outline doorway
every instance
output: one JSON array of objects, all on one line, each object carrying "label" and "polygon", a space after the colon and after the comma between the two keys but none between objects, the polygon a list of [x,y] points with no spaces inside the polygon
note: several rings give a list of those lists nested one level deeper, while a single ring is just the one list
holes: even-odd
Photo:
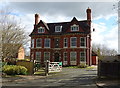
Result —
[{"label": "doorway", "polygon": [[54,56],[54,62],[59,62],[59,53],[55,53]]}]

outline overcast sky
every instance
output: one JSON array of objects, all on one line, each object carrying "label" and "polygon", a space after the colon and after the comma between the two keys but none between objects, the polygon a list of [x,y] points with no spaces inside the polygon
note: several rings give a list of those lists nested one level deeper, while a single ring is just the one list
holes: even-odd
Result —
[{"label": "overcast sky", "polygon": [[91,8],[92,12],[92,27],[96,29],[97,30],[93,33],[92,34],[92,43],[103,44],[107,45],[110,48],[118,50],[118,29],[117,20],[118,14],[117,9],[113,9],[117,7],[117,2],[10,2],[6,1],[3,5],[3,3],[0,3],[1,7],[7,6],[13,10],[13,13],[10,15],[13,15],[22,20],[23,25],[26,25],[26,30],[27,32],[31,32],[33,30],[34,20],[34,15],[35,13],[39,13],[40,15],[40,19],[41,19],[47,23],[52,22],[58,22],[71,21],[73,17],[75,17],[79,20],[86,20],[86,10],[88,7]]}]

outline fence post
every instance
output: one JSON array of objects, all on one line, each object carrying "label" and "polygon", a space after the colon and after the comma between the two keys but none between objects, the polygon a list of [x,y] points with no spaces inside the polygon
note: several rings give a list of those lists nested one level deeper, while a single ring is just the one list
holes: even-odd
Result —
[{"label": "fence post", "polygon": [[49,61],[47,59],[45,69],[45,75],[48,76],[49,65]]},{"label": "fence post", "polygon": [[98,65],[97,69],[98,73],[97,71],[98,78],[100,78],[101,68],[101,62],[102,61],[98,60]]}]

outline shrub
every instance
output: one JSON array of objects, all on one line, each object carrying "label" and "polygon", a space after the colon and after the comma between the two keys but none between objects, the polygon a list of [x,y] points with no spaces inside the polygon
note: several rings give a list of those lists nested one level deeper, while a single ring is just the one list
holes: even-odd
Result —
[{"label": "shrub", "polygon": [[77,67],[81,68],[85,68],[89,65],[84,64],[86,63],[82,63]]},{"label": "shrub", "polygon": [[9,65],[16,65],[16,59],[14,58],[10,58],[12,59],[7,59],[6,61],[8,66]]},{"label": "shrub", "polygon": [[2,70],[2,71],[8,75],[23,75],[27,74],[27,70],[28,72],[27,68],[26,68],[23,66],[9,65],[5,65]]},{"label": "shrub", "polygon": [[18,59],[15,61],[30,61],[30,59],[24,59],[18,60]]}]

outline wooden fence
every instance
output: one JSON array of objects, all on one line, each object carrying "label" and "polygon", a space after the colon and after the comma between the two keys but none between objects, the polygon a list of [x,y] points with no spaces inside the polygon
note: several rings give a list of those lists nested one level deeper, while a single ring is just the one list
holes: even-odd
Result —
[{"label": "wooden fence", "polygon": [[100,60],[99,59],[98,66],[98,77],[102,77],[102,76],[116,78],[120,78],[120,62],[103,62]]}]

